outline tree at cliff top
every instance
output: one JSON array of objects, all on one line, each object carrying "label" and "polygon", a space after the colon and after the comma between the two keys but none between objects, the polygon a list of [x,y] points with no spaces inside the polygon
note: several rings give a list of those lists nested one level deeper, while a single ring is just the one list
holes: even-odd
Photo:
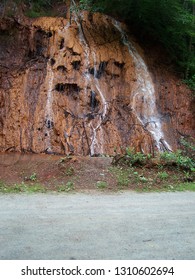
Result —
[{"label": "tree at cliff top", "polygon": [[[148,40],[160,42],[166,48],[173,60],[179,67],[181,73],[191,87],[195,89],[195,58],[194,54],[195,46],[195,0],[83,0],[73,1],[77,5],[78,11],[84,10],[101,11],[126,21],[144,41],[149,41]],[[69,4],[72,0],[3,0],[1,6],[4,2],[5,5],[10,2],[20,3],[24,3],[29,7],[28,14],[29,16],[34,17],[42,15],[53,15],[47,12],[51,11],[54,6],[62,3]]]},{"label": "tree at cliff top", "polygon": [[127,21],[128,24],[134,27],[134,30],[137,30],[137,34],[145,40],[156,40],[163,44],[168,51],[172,58],[177,64],[181,70],[184,77],[191,87],[195,88],[195,58],[194,54],[195,46],[195,0],[116,0],[100,0],[96,1],[90,0],[81,0],[80,3],[81,7],[96,10],[99,6],[99,9],[107,13]]}]

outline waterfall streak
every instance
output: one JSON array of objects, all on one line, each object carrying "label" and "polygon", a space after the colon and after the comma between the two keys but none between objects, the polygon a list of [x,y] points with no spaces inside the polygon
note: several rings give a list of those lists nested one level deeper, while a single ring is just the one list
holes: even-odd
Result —
[{"label": "waterfall streak", "polygon": [[84,75],[86,81],[85,86],[85,93],[87,96],[87,89],[90,85],[91,89],[93,83],[100,96],[102,101],[103,107],[103,109],[102,116],[97,116],[98,120],[99,121],[95,120],[96,125],[94,127],[93,120],[91,120],[90,125],[92,129],[91,143],[90,148],[90,154],[93,155],[98,154],[102,154],[103,152],[103,138],[98,141],[97,136],[97,131],[100,130],[100,132],[101,138],[103,137],[103,133],[101,125],[102,125],[102,122],[106,115],[107,109],[107,104],[104,95],[102,91],[98,80],[96,77],[97,70],[96,67],[96,55],[94,51],[93,54],[94,74],[93,81],[88,71],[90,64],[90,49],[87,42],[86,41],[84,36],[83,31],[78,21],[76,15],[74,19],[77,24],[79,28],[79,39],[84,48],[85,58],[85,64],[84,64],[86,71]]},{"label": "waterfall streak", "polygon": [[53,92],[52,94],[53,86],[54,74],[49,61],[47,65],[47,74],[46,81],[48,81],[47,98],[45,110],[45,120],[46,132],[47,136],[45,139],[46,151],[48,152],[52,152],[51,137],[50,133],[51,131],[53,120],[53,111],[52,107],[53,99]]},{"label": "waterfall streak", "polygon": [[105,99],[104,95],[100,88],[99,81],[97,78],[97,69],[96,64],[97,64],[96,60],[96,56],[95,52],[93,52],[94,66],[94,77],[96,89],[97,89],[99,93],[102,100],[103,108],[102,118],[104,119],[106,115],[107,111],[107,103]]},{"label": "waterfall streak", "polygon": [[[154,87],[151,76],[144,61],[135,48],[129,40],[126,34],[122,28],[120,23],[114,20],[113,19],[113,24],[118,31],[120,32],[123,44],[127,46],[129,53],[133,59],[135,65],[137,80],[135,87],[132,93],[132,108],[134,113],[137,117],[139,121],[143,126],[145,128],[149,131],[155,141],[158,151],[162,151],[165,149],[171,151],[171,148],[164,138],[164,134],[162,130],[160,117],[157,111],[155,99],[155,92]],[[142,105],[140,109],[140,104]]]}]

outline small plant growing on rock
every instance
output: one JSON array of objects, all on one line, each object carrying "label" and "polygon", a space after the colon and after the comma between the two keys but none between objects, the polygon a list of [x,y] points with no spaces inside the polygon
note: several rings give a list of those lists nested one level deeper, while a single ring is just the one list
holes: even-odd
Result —
[{"label": "small plant growing on rock", "polygon": [[148,182],[148,179],[146,177],[142,176],[140,176],[139,179],[142,183],[144,183]]},{"label": "small plant growing on rock", "polygon": [[68,162],[72,159],[72,156],[66,155],[68,156],[60,158],[59,162],[58,163],[60,164]]},{"label": "small plant growing on rock", "polygon": [[6,184],[4,182],[0,181],[0,192],[5,192],[7,189]]},{"label": "small plant growing on rock", "polygon": [[69,181],[65,184],[67,185],[62,185],[58,187],[58,191],[61,192],[69,192],[74,190],[74,183],[70,181]]},{"label": "small plant growing on rock", "polygon": [[29,180],[32,181],[36,181],[37,179],[37,175],[38,174],[34,173],[33,174],[29,176]]},{"label": "small plant growing on rock", "polygon": [[165,171],[161,172],[158,172],[157,177],[161,180],[166,180],[169,176],[167,172]]},{"label": "small plant growing on rock", "polygon": [[120,174],[117,179],[117,185],[120,186],[128,186],[130,181],[129,181],[128,177],[124,174]]},{"label": "small plant growing on rock", "polygon": [[96,184],[97,188],[99,189],[103,189],[107,188],[107,182],[103,181],[98,181]]},{"label": "small plant growing on rock", "polygon": [[184,176],[183,181],[186,182],[193,182],[194,178],[192,177],[194,177],[192,172],[186,171],[184,171]]},{"label": "small plant growing on rock", "polygon": [[67,176],[71,176],[75,174],[75,172],[73,167],[70,167],[66,169],[65,174]]}]

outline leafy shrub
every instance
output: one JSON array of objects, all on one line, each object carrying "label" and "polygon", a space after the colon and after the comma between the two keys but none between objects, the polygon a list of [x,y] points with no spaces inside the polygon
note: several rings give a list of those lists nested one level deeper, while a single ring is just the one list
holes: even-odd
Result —
[{"label": "leafy shrub", "polygon": [[177,152],[166,152],[160,153],[155,157],[153,157],[149,154],[147,155],[140,152],[135,152],[135,148],[126,148],[125,153],[121,155],[117,154],[113,159],[112,164],[117,166],[145,166],[147,165],[153,167],[158,164],[158,166],[163,167],[161,168],[168,166],[180,168],[185,170],[189,170],[194,173],[195,169],[195,147],[194,143],[195,141],[193,138],[190,143],[185,140],[180,141],[185,148],[186,149],[180,150],[175,151]]},{"label": "leafy shrub", "polygon": [[160,158],[163,162],[163,165],[174,165],[182,168],[188,170],[195,171],[195,160],[187,156],[183,156],[182,153],[182,151],[178,150],[178,151],[174,153],[174,152],[171,153],[165,152],[161,154],[160,153]]},{"label": "leafy shrub", "polygon": [[145,161],[146,163],[147,156],[144,154],[140,152],[134,152],[136,151],[132,148],[127,148],[126,151],[126,155],[127,157],[130,161],[132,166],[135,165],[144,165]]},{"label": "leafy shrub", "polygon": [[195,158],[195,139],[191,137],[189,137],[186,139],[182,137],[180,140],[181,150],[182,148],[182,154],[187,156],[191,158]]},{"label": "leafy shrub", "polygon": [[163,166],[177,166],[177,153],[168,152],[164,152],[160,154],[160,157],[159,166],[165,167]]},{"label": "leafy shrub", "polygon": [[144,154],[140,152],[136,152],[134,148],[128,147],[130,148],[126,148],[125,153],[124,155],[116,155],[113,159],[113,163],[114,165],[118,165],[135,166],[140,166],[145,165],[146,162],[148,158],[147,155]]}]

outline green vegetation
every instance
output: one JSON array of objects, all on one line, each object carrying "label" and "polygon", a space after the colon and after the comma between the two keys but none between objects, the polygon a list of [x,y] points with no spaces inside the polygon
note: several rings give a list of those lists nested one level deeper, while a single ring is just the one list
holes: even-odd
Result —
[{"label": "green vegetation", "polygon": [[[28,184],[23,182],[15,184],[5,184],[4,182],[0,181],[0,193],[40,193],[44,193],[51,190],[46,187],[46,186],[36,183],[32,183]],[[70,181],[69,181],[64,185],[55,186],[54,191],[63,192],[70,192],[74,190],[74,183]]]},{"label": "green vegetation", "polygon": [[186,140],[183,136],[180,140],[180,142],[183,154],[189,157],[195,158],[195,138],[191,137],[188,137]]},{"label": "green vegetation", "polygon": [[182,153],[182,151],[178,150],[177,152],[173,153],[165,152],[161,154],[160,155],[160,162],[165,166],[169,165],[174,166],[180,167],[181,168],[185,170],[189,170],[193,172],[195,171],[195,162],[194,158],[191,158],[187,156],[183,156]]},{"label": "green vegetation", "polygon": [[67,156],[66,157],[62,157],[59,161],[59,164],[68,162],[71,158],[72,157]]},{"label": "green vegetation", "polygon": [[65,171],[65,175],[68,176],[73,176],[75,173],[75,171],[73,167],[68,167]]},{"label": "green vegetation", "polygon": [[157,173],[157,177],[161,179],[162,180],[166,180],[169,176],[167,172],[165,171],[161,172],[159,172]]},{"label": "green vegetation", "polygon": [[116,179],[116,184],[120,190],[121,189],[124,188],[129,186],[129,185],[132,181],[132,179],[130,175],[130,173],[131,175],[134,169],[132,168],[126,168],[114,166],[113,166],[109,168],[109,171],[113,174]]},{"label": "green vegetation", "polygon": [[193,96],[195,96],[195,75],[193,75],[189,78],[184,80],[184,81],[189,87],[190,88],[193,90]]},{"label": "green vegetation", "polygon": [[164,171],[158,171],[160,166],[156,165],[151,168],[137,167],[130,168],[123,166],[124,167],[116,166],[110,168],[110,171],[116,178],[117,185],[119,190],[122,189],[127,189],[134,190],[140,192],[150,192],[173,191],[195,191],[195,179],[192,173],[180,170],[164,167]]},{"label": "green vegetation", "polygon": [[165,152],[158,154],[152,158],[152,154],[146,155],[140,152],[136,152],[134,148],[127,148],[124,153],[125,154],[119,155],[121,154],[117,155],[113,158],[113,165],[120,166],[131,166],[129,167],[138,166],[148,166],[148,165],[152,166],[157,165],[162,168],[165,167],[169,166],[192,172],[192,173],[195,172],[195,158],[194,156],[195,146],[187,141],[183,139],[181,141],[183,146],[183,150],[179,150],[175,152]]},{"label": "green vegetation", "polygon": [[147,157],[146,155],[140,152],[135,152],[135,149],[133,148],[127,148],[126,150],[126,154],[128,159],[130,163],[130,165],[142,165],[146,163]]},{"label": "green vegetation", "polygon": [[58,163],[58,166],[62,172],[63,175],[68,176],[73,176],[75,173],[74,167],[69,165],[70,162],[72,158],[71,156],[65,156],[67,157],[63,157],[58,161],[57,165]]},{"label": "green vegetation", "polygon": [[36,173],[32,173],[34,174],[30,175],[29,179],[32,181],[36,181],[37,180],[37,176]]},{"label": "green vegetation", "polygon": [[117,182],[117,186],[125,186],[138,191],[166,191],[195,190],[195,159],[194,154],[195,150],[194,139],[180,139],[184,149],[174,152],[166,152],[155,155],[156,156],[146,155],[136,151],[132,148],[126,149],[122,155],[117,154],[113,159],[112,163],[114,167],[110,171],[115,175]]},{"label": "green vegetation", "polygon": [[97,188],[99,189],[103,189],[107,188],[107,182],[103,181],[98,181],[96,184]]},{"label": "green vegetation", "polygon": [[172,184],[174,185],[169,184],[162,186],[159,188],[153,188],[149,186],[146,186],[142,188],[136,188],[135,191],[140,192],[170,192],[187,191],[195,191],[195,183],[181,183],[179,184]]},{"label": "green vegetation", "polygon": [[[93,8],[103,10],[104,12],[120,18],[127,21],[131,27],[142,40],[147,41],[158,41],[165,47],[173,61],[178,65],[186,82],[191,88],[195,90],[195,58],[194,54],[195,38],[195,0],[141,0],[137,1],[133,0],[122,0],[124,1],[116,0],[100,0],[93,3]],[[93,1],[85,0],[87,1],[79,1],[85,4],[85,9],[88,6],[91,10]]]},{"label": "green vegetation", "polygon": [[18,184],[10,185],[6,185],[5,183],[1,182],[0,183],[0,193],[27,193],[42,192],[42,193],[46,191],[45,187],[41,185],[36,183],[37,184],[26,184],[23,182],[22,182]]},{"label": "green vegetation", "polygon": [[128,170],[118,169],[120,170],[114,170],[116,171],[117,181],[117,185],[120,187],[124,187],[128,186],[130,181],[129,182]]},{"label": "green vegetation", "polygon": [[70,181],[69,181],[65,184],[67,185],[64,185],[58,186],[58,192],[70,192],[74,190],[74,183]]},{"label": "green vegetation", "polygon": [[181,184],[174,186],[173,185],[172,192],[173,190],[178,191],[195,191],[195,183],[181,183]]}]

